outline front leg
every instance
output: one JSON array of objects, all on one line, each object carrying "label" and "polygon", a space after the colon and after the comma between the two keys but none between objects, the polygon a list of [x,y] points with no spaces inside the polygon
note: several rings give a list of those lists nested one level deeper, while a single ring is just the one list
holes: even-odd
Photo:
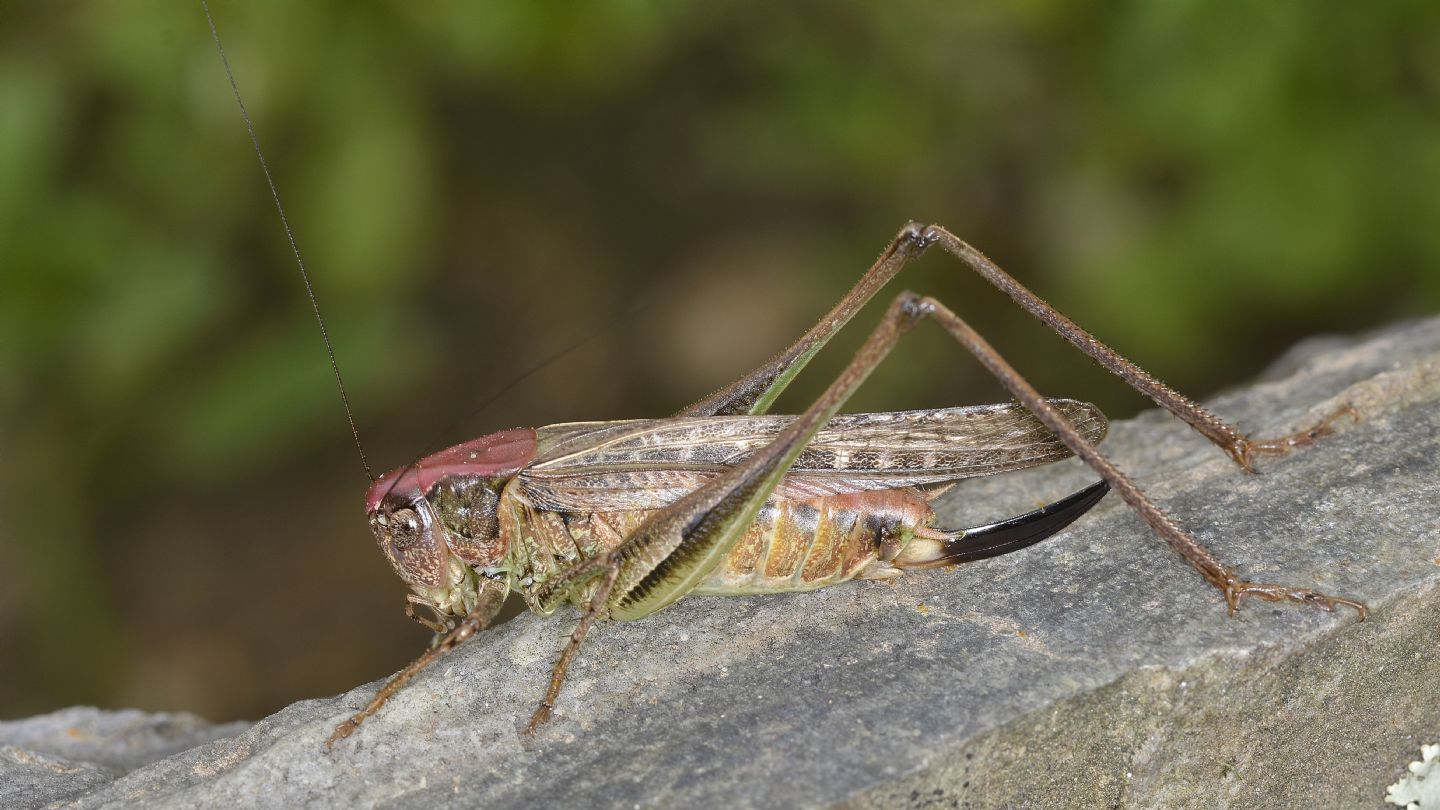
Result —
[{"label": "front leg", "polygon": [[[405,615],[430,630],[438,636],[442,636],[454,630],[454,624],[444,616],[434,602],[412,593],[406,595]],[[427,609],[436,618],[429,618],[416,613],[417,608]]]},{"label": "front leg", "polygon": [[424,669],[474,635],[489,626],[499,612],[509,590],[504,584],[488,580],[481,581],[475,607],[457,627],[446,635],[433,647],[386,683],[364,708],[349,719],[337,726],[324,746],[328,749],[337,741],[353,734],[366,719],[376,713],[391,697]]}]

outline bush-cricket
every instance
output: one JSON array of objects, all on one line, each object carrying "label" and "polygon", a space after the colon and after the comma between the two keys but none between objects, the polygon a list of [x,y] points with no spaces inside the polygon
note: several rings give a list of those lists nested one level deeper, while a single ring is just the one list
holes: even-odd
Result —
[{"label": "bush-cricket", "polygon": [[[492,622],[509,592],[518,592],[532,611],[546,616],[568,601],[583,614],[560,655],[528,731],[548,720],[580,644],[596,618],[640,619],[689,594],[751,594],[807,590],[856,579],[887,579],[915,570],[979,559],[1030,546],[1058,532],[1114,489],[1172,549],[1221,592],[1232,614],[1247,596],[1332,609],[1345,605],[1366,616],[1363,603],[1303,587],[1247,581],[1174,521],[1095,447],[1107,431],[1105,417],[1086,403],[1044,397],[958,315],[934,298],[899,292],[852,361],[815,402],[795,417],[770,415],[773,402],[822,347],[912,260],[933,247],[949,254],[1073,345],[1225,451],[1244,472],[1253,473],[1257,456],[1282,454],[1328,433],[1347,407],[1286,437],[1253,440],[1101,343],[943,226],[906,223],[850,291],[806,333],[761,367],[667,418],[573,423],[502,431],[451,447],[375,478],[365,503],[374,537],[398,575],[412,588],[405,612],[438,635],[436,645],[388,682],[365,708],[338,726],[327,745],[350,735],[413,677]],[[932,320],[1001,382],[1015,401],[1000,405],[841,415],[845,402],[911,329]],[[963,529],[937,527],[929,501],[960,479],[1043,464],[1074,454],[1102,480],[1048,506],[999,523]],[[361,441],[303,261],[208,8],[202,0],[215,42],[316,314],[358,449]]]}]

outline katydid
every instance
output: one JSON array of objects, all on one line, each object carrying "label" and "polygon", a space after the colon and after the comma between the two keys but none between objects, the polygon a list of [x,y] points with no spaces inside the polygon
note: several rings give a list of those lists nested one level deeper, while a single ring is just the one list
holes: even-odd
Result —
[{"label": "katydid", "polygon": [[[1227,566],[1172,519],[1095,447],[1107,431],[1105,416],[1087,403],[1043,397],[958,315],[936,299],[901,291],[848,366],[810,406],[794,417],[769,414],[777,398],[820,349],[908,263],[934,246],[953,256],[1091,358],[1224,450],[1244,472],[1253,473],[1257,455],[1278,455],[1327,435],[1348,407],[1281,439],[1253,440],[1106,346],[943,226],[904,225],[858,282],[817,324],[763,366],[668,418],[574,423],[502,431],[451,447],[374,479],[366,501],[369,523],[383,553],[410,589],[405,612],[438,635],[432,648],[390,680],[366,707],[338,726],[326,745],[352,734],[412,677],[493,622],[508,594],[516,591],[533,612],[548,615],[569,602],[582,612],[529,725],[530,733],[549,718],[578,648],[595,619],[640,620],[689,594],[751,594],[809,590],[857,579],[887,579],[917,569],[968,562],[1021,549],[1056,534],[1114,489],[1181,557],[1222,594],[1232,614],[1246,596],[1333,609],[1345,605],[1366,616],[1364,603],[1302,587],[1248,581]],[[867,414],[840,414],[846,401],[910,330],[926,319],[936,322],[1003,384],[1015,401],[1007,404]],[[930,501],[959,480],[1048,463],[1074,454],[1102,479],[1048,506],[999,523],[963,529],[937,527]],[[323,319],[212,19],[216,44],[324,335]],[[343,399],[345,388],[325,337]]]}]

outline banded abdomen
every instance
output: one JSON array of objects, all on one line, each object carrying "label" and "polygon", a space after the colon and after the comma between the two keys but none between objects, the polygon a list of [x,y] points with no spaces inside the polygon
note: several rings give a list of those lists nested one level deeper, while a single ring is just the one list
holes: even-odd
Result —
[{"label": "banded abdomen", "polygon": [[[771,497],[725,560],[692,591],[698,594],[741,594],[806,591],[857,578],[884,578],[898,575],[901,568],[932,560],[911,560],[913,553],[904,556],[905,563],[891,564],[917,536],[942,541],[950,536],[929,526],[934,516],[924,493],[912,488],[801,498]],[[545,510],[517,502],[507,529],[519,546],[514,573],[523,594],[530,583],[543,581],[577,561],[616,547],[652,513],[648,510],[579,513]]]},{"label": "banded abdomen", "polygon": [[811,590],[855,578],[887,578],[901,572],[889,563],[919,534],[930,534],[933,513],[926,499],[915,489],[907,488],[798,499],[771,498],[725,561],[702,582],[695,593],[727,594],[758,593]]}]

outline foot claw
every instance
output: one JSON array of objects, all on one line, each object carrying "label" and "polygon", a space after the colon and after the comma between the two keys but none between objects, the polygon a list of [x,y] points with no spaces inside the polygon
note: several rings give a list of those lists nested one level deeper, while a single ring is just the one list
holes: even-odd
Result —
[{"label": "foot claw", "polygon": [[549,721],[552,713],[553,707],[548,704],[542,703],[535,711],[527,726],[526,733],[529,736],[533,736],[536,732],[539,726]]},{"label": "foot claw", "polygon": [[1368,608],[1363,602],[1343,597],[1332,596],[1307,588],[1301,588],[1275,584],[1252,583],[1231,576],[1223,587],[1230,615],[1234,615],[1244,597],[1253,595],[1266,601],[1278,602],[1287,601],[1308,605],[1333,612],[1337,606],[1349,607],[1357,611],[1359,620],[1363,622],[1368,617]]},{"label": "foot claw", "polygon": [[334,743],[351,735],[359,726],[359,722],[356,718],[351,718],[336,726],[333,733],[327,740],[324,747],[328,749],[332,747]]},{"label": "foot claw", "polygon": [[1342,597],[1336,597],[1318,593],[1312,592],[1303,596],[1303,602],[1322,608],[1328,612],[1333,612],[1337,606],[1349,607],[1357,611],[1359,621],[1364,622],[1368,615],[1368,607],[1362,602]]},{"label": "foot claw", "polygon": [[1254,440],[1244,436],[1238,436],[1224,449],[1246,474],[1258,472],[1253,464],[1257,455],[1284,455],[1294,448],[1311,444],[1322,437],[1334,434],[1334,423],[1342,417],[1348,417],[1357,423],[1360,418],[1359,410],[1346,403],[1310,427],[1279,438]]}]

